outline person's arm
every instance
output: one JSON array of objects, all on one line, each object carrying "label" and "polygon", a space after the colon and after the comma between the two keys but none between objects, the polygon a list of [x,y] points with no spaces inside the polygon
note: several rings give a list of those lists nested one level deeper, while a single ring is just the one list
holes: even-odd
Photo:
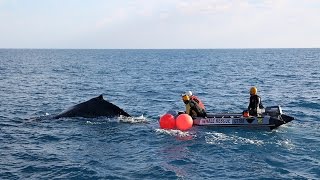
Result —
[{"label": "person's arm", "polygon": [[186,114],[190,115],[191,107],[190,108],[190,103],[189,103],[187,104],[186,105]]},{"label": "person's arm", "polygon": [[264,109],[264,105],[263,107],[261,100],[261,97],[259,97],[259,102],[258,106],[260,109]]}]

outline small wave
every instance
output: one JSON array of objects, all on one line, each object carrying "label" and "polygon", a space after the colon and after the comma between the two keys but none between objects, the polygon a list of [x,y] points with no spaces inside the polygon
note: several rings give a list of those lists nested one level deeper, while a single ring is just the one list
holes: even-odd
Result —
[{"label": "small wave", "polygon": [[98,125],[105,124],[108,122],[95,121],[91,121],[87,120],[86,123],[86,124],[91,125]]},{"label": "small wave", "polygon": [[277,143],[274,143],[289,150],[291,150],[295,148],[295,146],[292,142],[291,140],[287,139],[283,140],[279,140],[275,142]]},{"label": "small wave", "polygon": [[143,115],[136,117],[128,117],[120,115],[118,118],[119,122],[128,123],[145,123],[149,122],[146,120],[148,119],[143,116]]},{"label": "small wave", "polygon": [[25,120],[30,122],[35,121],[37,121],[50,120],[54,118],[54,115],[50,115],[52,114],[45,112],[47,113],[45,113],[42,115],[35,116],[30,118],[24,119]]},{"label": "small wave", "polygon": [[221,144],[221,143],[229,141],[233,143],[234,144],[250,144],[261,145],[265,143],[261,140],[251,139],[237,136],[233,135],[229,136],[223,133],[209,133],[207,134],[211,136],[206,136],[206,140],[208,144]]},{"label": "small wave", "polygon": [[158,133],[163,134],[167,134],[171,136],[182,137],[186,137],[195,136],[189,132],[182,131],[178,130],[170,129],[171,130],[165,129],[156,129],[155,131]]}]

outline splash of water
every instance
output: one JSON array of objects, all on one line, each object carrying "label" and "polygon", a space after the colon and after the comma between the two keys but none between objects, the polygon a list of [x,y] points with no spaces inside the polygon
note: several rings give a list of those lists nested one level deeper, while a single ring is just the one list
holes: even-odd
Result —
[{"label": "splash of water", "polygon": [[128,117],[121,115],[118,117],[119,122],[128,123],[146,123],[148,122],[147,117],[146,119],[143,115],[136,117]]}]

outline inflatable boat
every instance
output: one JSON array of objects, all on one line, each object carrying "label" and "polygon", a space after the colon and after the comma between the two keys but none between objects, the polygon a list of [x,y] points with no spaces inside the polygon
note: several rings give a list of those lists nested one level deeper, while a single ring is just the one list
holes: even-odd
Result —
[{"label": "inflatable boat", "polygon": [[271,107],[266,107],[266,108],[262,110],[261,114],[260,114],[256,116],[248,116],[243,113],[219,113],[215,114],[207,113],[207,117],[197,117],[193,118],[193,123],[194,125],[203,126],[226,127],[234,127],[265,128],[274,129],[284,124],[291,122],[295,118],[290,116],[283,114],[282,110],[280,106],[273,106]]}]

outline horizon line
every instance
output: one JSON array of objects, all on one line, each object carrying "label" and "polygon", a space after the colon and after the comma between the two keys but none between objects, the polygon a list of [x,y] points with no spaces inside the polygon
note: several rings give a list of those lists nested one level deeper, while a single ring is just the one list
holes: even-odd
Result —
[{"label": "horizon line", "polygon": [[235,50],[254,49],[320,49],[320,47],[272,47],[256,48],[252,47],[244,48],[2,48],[0,47],[1,50]]}]

